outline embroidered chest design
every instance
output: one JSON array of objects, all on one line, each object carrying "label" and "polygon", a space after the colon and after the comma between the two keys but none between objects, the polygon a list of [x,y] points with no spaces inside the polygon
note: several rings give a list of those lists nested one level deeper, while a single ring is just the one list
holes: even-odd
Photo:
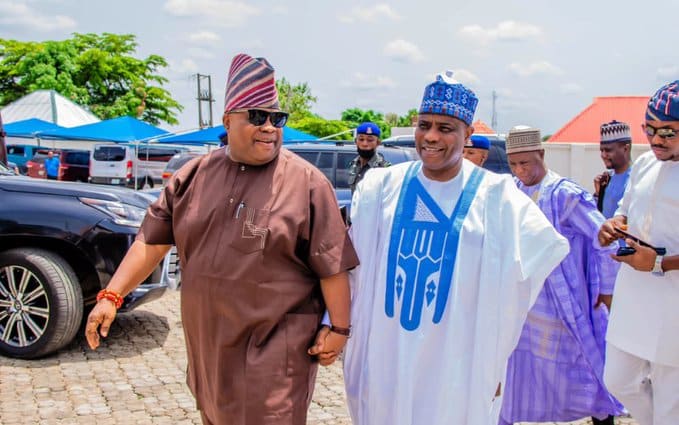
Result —
[{"label": "embroidered chest design", "polygon": [[416,176],[420,163],[410,166],[400,194],[390,240],[387,269],[385,303],[385,314],[391,318],[398,316],[399,322],[404,329],[412,331],[419,327],[425,312],[431,317],[434,324],[439,323],[444,315],[451,287],[461,227],[484,173],[479,169],[475,169],[469,179],[456,205],[451,217],[447,217],[427,192]]}]

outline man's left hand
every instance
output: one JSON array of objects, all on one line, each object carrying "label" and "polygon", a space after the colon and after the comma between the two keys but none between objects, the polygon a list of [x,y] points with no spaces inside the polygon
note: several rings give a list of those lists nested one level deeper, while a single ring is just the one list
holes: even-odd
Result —
[{"label": "man's left hand", "polygon": [[308,349],[308,355],[317,356],[321,365],[324,366],[328,366],[335,362],[347,342],[347,337],[330,331],[329,326],[323,326],[318,333],[314,345]]},{"label": "man's left hand", "polygon": [[653,268],[657,254],[655,250],[649,247],[643,246],[631,239],[625,239],[627,245],[635,249],[635,254],[624,256],[613,255],[610,257],[617,261],[625,263],[629,265],[636,270],[646,272],[650,272]]}]

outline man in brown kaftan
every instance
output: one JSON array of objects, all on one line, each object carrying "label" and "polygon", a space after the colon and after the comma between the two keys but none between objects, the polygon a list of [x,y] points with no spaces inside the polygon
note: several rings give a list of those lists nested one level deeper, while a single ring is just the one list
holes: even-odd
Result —
[{"label": "man in brown kaftan", "polygon": [[[188,381],[205,424],[304,424],[313,389],[317,366],[316,360],[306,353],[309,347],[319,348],[321,360],[335,357],[346,341],[343,331],[349,328],[349,297],[346,271],[356,266],[358,261],[344,226],[331,185],[320,171],[291,152],[280,148],[283,126],[288,115],[279,111],[277,101],[267,105],[261,87],[273,82],[273,71],[265,60],[238,54],[233,60],[227,90],[224,123],[228,130],[229,145],[185,164],[171,179],[158,200],[150,208],[129,255],[156,257],[156,247],[168,247],[176,243],[182,267],[181,308],[188,355]],[[94,348],[98,344],[97,325],[101,323],[103,336],[105,332],[101,311],[111,303],[99,302],[88,320],[88,340]],[[314,342],[325,306],[336,331],[322,330]],[[130,287],[117,283],[127,278],[112,279],[109,289],[123,293]],[[257,80],[259,73],[265,73],[264,82]]]}]

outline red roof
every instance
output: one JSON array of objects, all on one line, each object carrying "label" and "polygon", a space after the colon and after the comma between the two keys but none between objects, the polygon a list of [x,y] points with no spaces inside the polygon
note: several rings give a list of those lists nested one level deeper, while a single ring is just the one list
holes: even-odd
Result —
[{"label": "red roof", "polygon": [[481,120],[478,120],[471,125],[474,127],[474,134],[482,134],[495,135],[497,132]]},{"label": "red roof", "polygon": [[647,139],[643,132],[641,126],[644,121],[646,107],[649,100],[649,96],[612,96],[610,97],[596,97],[591,105],[586,108],[550,137],[547,142],[578,143],[600,143],[600,124],[614,120],[626,122],[630,127],[632,135],[632,144],[648,144]]}]

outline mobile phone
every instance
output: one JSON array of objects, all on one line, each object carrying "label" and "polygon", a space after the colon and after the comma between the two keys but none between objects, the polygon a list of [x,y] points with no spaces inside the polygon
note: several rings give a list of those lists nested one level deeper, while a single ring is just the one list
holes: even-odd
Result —
[{"label": "mobile phone", "polygon": [[618,227],[614,227],[615,231],[619,233],[623,234],[625,237],[633,240],[639,244],[646,247],[655,248],[651,245],[637,237],[633,235],[632,235]]},{"label": "mobile phone", "polygon": [[[621,229],[617,227],[613,227],[616,231],[622,234],[626,237],[635,241],[640,245],[648,247],[654,249],[658,255],[666,255],[666,248],[662,247],[655,247],[633,235],[632,235]],[[616,255],[620,256],[631,255],[637,251],[633,248],[629,247],[620,247]]]},{"label": "mobile phone", "polygon": [[636,251],[634,248],[626,246],[622,247],[619,247],[616,253],[616,256],[625,256],[634,254]]}]

